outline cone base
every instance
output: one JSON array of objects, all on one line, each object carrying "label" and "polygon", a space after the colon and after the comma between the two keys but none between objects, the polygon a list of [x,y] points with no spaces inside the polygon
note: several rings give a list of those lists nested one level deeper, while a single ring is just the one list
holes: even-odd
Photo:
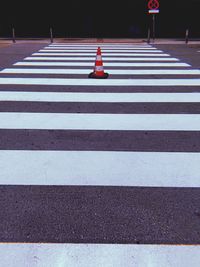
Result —
[{"label": "cone base", "polygon": [[104,79],[108,78],[109,74],[107,73],[102,74],[104,75],[98,75],[94,72],[93,72],[89,74],[88,77],[89,78],[100,79]]}]

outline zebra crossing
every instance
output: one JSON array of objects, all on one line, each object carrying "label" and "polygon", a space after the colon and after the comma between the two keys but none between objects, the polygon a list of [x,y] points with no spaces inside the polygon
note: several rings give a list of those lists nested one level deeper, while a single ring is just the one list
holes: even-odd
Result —
[{"label": "zebra crossing", "polygon": [[[200,70],[161,50],[146,44],[131,44],[53,43],[0,71],[0,176],[3,193],[12,190],[20,204],[19,214],[25,218],[17,233],[15,227],[6,228],[5,233],[12,232],[11,237],[7,233],[3,238],[6,242],[63,243],[78,243],[80,244],[51,245],[57,251],[52,259],[52,266],[66,266],[71,259],[71,266],[89,266],[88,261],[92,262],[92,266],[123,266],[121,256],[130,267],[135,263],[141,266],[173,266],[177,265],[188,266],[188,261],[183,262],[183,257],[191,259],[199,253],[199,247],[192,247],[183,246],[181,250],[173,248],[169,244],[198,244],[200,228],[197,216],[198,199],[200,183],[200,138]],[[93,70],[97,46],[101,46],[105,71],[110,74],[109,79],[103,80],[88,79],[88,74]],[[47,245],[27,244],[21,249],[30,255],[32,250],[44,249],[45,253],[41,257],[44,266],[49,265],[48,256],[52,251]],[[18,192],[34,206],[32,214],[29,206],[23,206],[21,197]],[[86,252],[94,250],[95,257],[81,261]],[[38,227],[30,227],[29,215]],[[187,215],[183,212],[188,206],[193,213]],[[106,250],[110,250],[110,260],[106,253],[104,262],[102,258]],[[76,256],[76,262],[65,250]],[[142,244],[140,253],[136,244]],[[166,250],[159,244],[168,244]],[[167,259],[162,257],[163,253],[167,253]],[[179,257],[175,259],[174,250]],[[63,249],[62,254],[56,249]],[[12,215],[7,216],[13,220]]]}]

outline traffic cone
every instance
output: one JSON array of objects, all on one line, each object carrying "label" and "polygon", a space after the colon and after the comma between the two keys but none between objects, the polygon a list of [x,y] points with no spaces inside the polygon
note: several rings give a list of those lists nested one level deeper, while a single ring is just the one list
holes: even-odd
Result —
[{"label": "traffic cone", "polygon": [[88,78],[104,79],[108,78],[109,74],[104,72],[103,65],[103,63],[101,53],[101,49],[102,48],[98,47],[97,52],[95,63],[94,71],[88,75]]}]

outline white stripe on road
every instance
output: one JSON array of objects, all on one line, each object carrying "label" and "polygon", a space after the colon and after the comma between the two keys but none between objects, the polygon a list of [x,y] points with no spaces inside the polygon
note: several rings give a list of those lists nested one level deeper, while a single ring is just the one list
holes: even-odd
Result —
[{"label": "white stripe on road", "polygon": [[114,45],[112,46],[119,45],[125,45],[138,46],[151,47],[152,45],[146,43],[136,42],[138,43],[122,42],[99,42],[99,43],[95,41],[96,42],[62,42],[64,43],[60,42],[55,42],[51,44],[49,44],[49,46],[60,45],[103,45],[101,44],[106,45]]},{"label": "white stripe on road", "polygon": [[0,101],[23,101],[46,102],[90,102],[101,103],[99,102],[108,103],[157,103],[155,102],[162,103],[200,103],[200,93],[80,93],[72,92],[74,93],[68,92],[55,93],[47,92],[17,92],[9,91],[11,92],[4,91],[6,92],[0,92]]},{"label": "white stripe on road", "polygon": [[149,51],[158,50],[157,48],[147,47],[131,46],[127,47],[129,46],[98,46],[99,45],[95,46],[94,45],[92,46],[52,46],[42,48],[45,49],[77,49],[75,50],[82,49],[96,49],[96,51],[98,47],[100,47],[102,49],[109,49],[113,50],[118,49],[129,50],[133,50],[137,49],[142,50],[147,50]]},{"label": "white stripe on road", "polygon": [[127,152],[81,151],[24,151],[0,150],[0,184],[13,185],[69,185],[84,186],[88,185],[99,186],[133,186],[156,187],[200,187],[200,174],[199,170],[200,162],[200,153],[140,152]]},{"label": "white stripe on road", "polygon": [[[151,58],[147,57],[143,58],[137,57],[139,58],[129,57],[103,57],[103,60],[106,61],[156,61],[154,62],[159,61],[179,61],[179,59],[169,57],[167,58],[161,58],[163,57],[155,58]],[[37,61],[39,60],[60,61],[94,61],[95,59],[95,54],[94,57],[57,57],[49,56],[51,57],[27,57],[23,59],[25,60]]]},{"label": "white stripe on road", "polygon": [[200,86],[200,79],[81,79],[47,78],[0,78],[0,84],[29,85],[49,85],[54,86],[52,85],[69,86],[151,86],[155,87],[160,86]]},{"label": "white stripe on road", "polygon": [[[186,63],[168,63],[164,62],[162,63],[153,63],[155,62],[147,63],[131,63],[127,62],[125,63],[121,62],[113,63],[108,62],[104,62],[104,66],[112,67],[116,66],[114,67],[190,67],[190,65]],[[95,63],[91,62],[26,62],[22,61],[24,62],[18,62],[13,65],[24,66],[80,66],[89,66],[93,67]]]},{"label": "white stripe on road", "polygon": [[49,244],[44,244],[37,243],[33,244],[27,243],[0,243],[0,257],[5,266],[10,267],[20,267],[25,266],[26,262],[29,262],[29,267],[40,267],[44,266],[53,267],[118,267],[163,267],[186,267],[190,266],[195,267],[199,267],[200,257],[200,246],[168,245],[163,246],[161,245],[135,245],[127,244],[123,245],[119,244]]},{"label": "white stripe on road", "polygon": [[[111,57],[120,56],[139,57],[137,56],[146,57],[167,57],[171,56],[169,54],[159,53],[151,54],[153,53],[146,54],[148,53],[106,53],[102,56],[104,57],[108,57],[107,56]],[[60,53],[48,52],[49,53],[38,52],[40,53],[36,52],[38,53],[33,53],[32,56],[96,56],[96,55],[95,51],[94,53]]]},{"label": "white stripe on road", "polygon": [[[153,50],[135,49],[106,49],[102,48],[101,51],[104,53],[112,52],[114,53],[118,52],[131,53],[137,53],[135,52],[142,53],[154,53],[154,54],[158,53],[162,53],[164,51],[160,50]],[[68,53],[75,52],[94,52],[94,53],[98,50],[96,49],[70,49],[56,48],[54,49],[50,48],[47,48],[39,50],[41,52],[70,52]]]},{"label": "white stripe on road", "polygon": [[37,113],[15,112],[2,112],[0,115],[0,129],[48,129],[67,130],[71,129],[76,130],[119,130],[123,131],[130,130],[143,130],[166,131],[200,131],[200,114],[130,114],[99,114],[91,113],[93,114],[77,113]]},{"label": "white stripe on road", "polygon": [[[154,48],[150,48],[134,47],[129,47],[131,48],[125,47],[114,47],[110,46],[104,47],[101,46],[101,50],[103,51],[108,50],[116,51],[114,50],[123,50],[128,52],[129,51],[134,50],[138,50],[149,51],[153,52],[159,49]],[[97,51],[98,46],[93,46],[93,47],[91,46],[87,47],[89,46],[75,47],[74,46],[64,47],[65,46],[61,47],[56,46],[54,47],[45,47],[42,49],[67,49],[71,50],[72,49],[77,51],[81,49],[87,50],[92,49],[96,51]]]},{"label": "white stripe on road", "polygon": [[[168,69],[154,70],[126,70],[122,70],[106,69],[106,72],[113,75],[200,75],[200,70],[196,69],[192,69],[188,70],[189,69],[179,70],[174,69],[166,70]],[[13,74],[89,74],[91,71],[91,69],[40,69],[34,69],[28,68],[30,69],[22,68],[8,68],[1,71],[0,72],[0,73]]]},{"label": "white stripe on road", "polygon": [[125,44],[113,44],[109,43],[107,44],[103,43],[105,44],[100,43],[90,44],[89,43],[85,44],[76,44],[70,43],[72,44],[52,44],[47,47],[73,47],[75,48],[80,47],[84,47],[88,48],[93,47],[103,47],[108,48],[106,47],[117,48],[128,48],[126,49],[135,48],[152,49],[156,49],[157,48],[147,45],[141,45]]}]

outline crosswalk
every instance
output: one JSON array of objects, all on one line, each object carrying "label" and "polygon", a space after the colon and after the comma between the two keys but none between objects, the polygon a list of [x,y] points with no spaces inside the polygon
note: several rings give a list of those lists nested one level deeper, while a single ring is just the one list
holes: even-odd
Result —
[{"label": "crosswalk", "polygon": [[[36,243],[79,243],[79,245],[65,245],[68,251],[73,250],[79,262],[72,261],[71,266],[91,266],[86,262],[79,263],[85,249],[83,244],[88,243],[87,251],[93,251],[94,247],[93,243],[98,243],[91,261],[93,266],[124,266],[124,262],[128,262],[126,266],[175,266],[174,251],[170,245],[167,249],[168,259],[162,259],[163,248],[159,244],[198,244],[200,229],[198,215],[200,176],[200,70],[194,68],[189,64],[153,46],[144,44],[74,43],[55,43],[47,46],[0,71],[0,179],[3,193],[16,195],[16,203],[8,204],[8,220],[16,220],[15,227],[11,222],[7,222],[2,239],[7,242]],[[109,73],[109,78],[104,80],[88,79],[88,74],[93,70],[97,46],[101,47],[105,71]],[[183,262],[183,257],[191,258],[195,251],[186,247],[177,252],[177,266],[188,266],[188,261]],[[54,266],[67,266],[72,257],[65,252],[57,253],[52,261]],[[110,248],[110,260],[102,261],[102,254]],[[130,244],[143,244],[142,251],[138,252],[137,245]],[[48,266],[46,255],[42,266]],[[14,208],[18,215],[12,214]],[[19,214],[23,219],[18,221]],[[200,250],[194,247],[197,254]]]}]

